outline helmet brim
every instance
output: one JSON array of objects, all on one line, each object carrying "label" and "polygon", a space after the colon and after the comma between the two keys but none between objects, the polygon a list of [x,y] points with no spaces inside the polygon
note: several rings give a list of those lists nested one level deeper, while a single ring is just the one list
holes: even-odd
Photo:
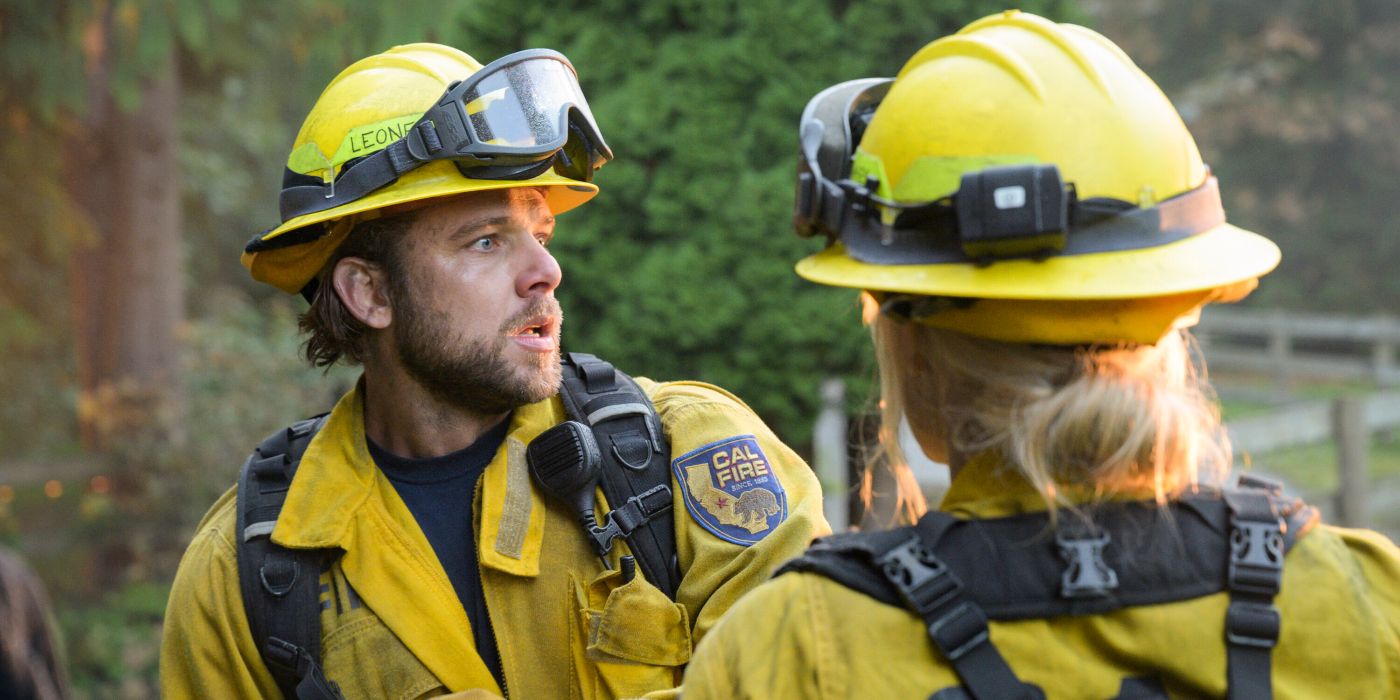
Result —
[{"label": "helmet brim", "polygon": [[1186,239],[1154,248],[1067,256],[1053,256],[1040,261],[1028,259],[1003,260],[984,266],[961,263],[914,265],[876,265],[852,259],[839,243],[797,262],[796,273],[809,281],[831,286],[933,296],[997,299],[1086,300],[1147,298],[1220,288],[1262,276],[1276,267],[1281,257],[1277,245],[1262,236],[1226,223]]},{"label": "helmet brim", "polygon": [[463,177],[450,162],[441,162],[426,165],[400,179],[394,186],[388,187],[342,206],[293,218],[263,235],[260,240],[269,241],[287,233],[308,226],[405,203],[478,191],[485,191],[525,187],[547,187],[546,203],[552,213],[557,215],[580,205],[592,198],[598,191],[597,185],[568,178],[549,172],[528,180],[480,180]]},{"label": "helmet brim", "polygon": [[[598,193],[596,184],[566,178],[551,171],[527,180],[480,180],[463,177],[452,163],[444,161],[426,165],[406,174],[394,185],[342,206],[293,218],[260,237],[261,241],[270,241],[300,229],[364,213],[415,202],[474,192],[530,187],[544,188],[546,204],[552,214],[558,215],[585,203]],[[313,241],[305,244],[265,250],[255,253],[244,253],[242,260],[255,279],[275,286],[289,293],[296,293],[317,274],[332,250],[323,250],[324,254],[308,255],[308,247],[317,244]]]}]

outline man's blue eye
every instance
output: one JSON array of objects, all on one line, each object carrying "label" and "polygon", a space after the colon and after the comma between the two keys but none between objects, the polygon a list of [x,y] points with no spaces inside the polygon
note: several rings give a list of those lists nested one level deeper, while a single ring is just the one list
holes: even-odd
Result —
[{"label": "man's blue eye", "polygon": [[495,237],[487,236],[473,241],[470,246],[471,247],[477,250],[485,251],[493,249],[496,245]]}]

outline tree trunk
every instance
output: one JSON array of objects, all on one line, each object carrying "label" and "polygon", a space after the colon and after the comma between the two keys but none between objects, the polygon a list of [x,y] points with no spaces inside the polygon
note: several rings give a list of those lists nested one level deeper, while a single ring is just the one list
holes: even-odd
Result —
[{"label": "tree trunk", "polygon": [[165,441],[178,438],[178,328],[184,317],[180,205],[177,154],[178,83],[173,55],[144,81],[137,108],[127,113],[118,107],[107,82],[112,58],[106,48],[111,28],[110,17],[100,19],[89,47],[88,98],[84,113],[66,143],[65,186],[92,234],[77,244],[71,268],[72,300],[79,383],[78,413],[83,446],[102,453],[125,439]]}]

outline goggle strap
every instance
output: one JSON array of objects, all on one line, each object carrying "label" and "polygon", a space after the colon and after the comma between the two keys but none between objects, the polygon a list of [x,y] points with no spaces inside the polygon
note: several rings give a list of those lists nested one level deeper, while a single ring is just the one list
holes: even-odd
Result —
[{"label": "goggle strap", "polygon": [[407,149],[401,139],[377,152],[357,161],[332,181],[323,184],[286,187],[282,191],[279,199],[281,220],[288,221],[296,217],[332,208],[361,198],[376,190],[397,180],[405,165],[403,156]]},{"label": "goggle strap", "polygon": [[393,183],[405,173],[431,161],[442,148],[441,141],[432,122],[420,121],[403,137],[391,143],[383,149],[352,163],[331,181],[321,184],[284,187],[280,199],[280,212],[283,222],[299,216],[332,208],[361,198],[378,189]]}]

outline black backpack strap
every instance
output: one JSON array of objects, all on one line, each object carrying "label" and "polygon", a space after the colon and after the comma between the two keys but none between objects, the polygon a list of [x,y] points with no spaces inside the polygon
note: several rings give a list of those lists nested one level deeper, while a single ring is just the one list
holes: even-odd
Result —
[{"label": "black backpack strap", "polygon": [[879,569],[869,564],[875,557],[902,543],[910,532],[910,527],[886,531],[840,533],[816,539],[804,554],[788,561],[778,568],[774,576],[792,572],[814,573],[830,579],[890,606],[904,607],[903,601],[895,588]]},{"label": "black backpack strap", "polygon": [[1272,697],[1271,682],[1271,653],[1278,640],[1281,627],[1281,616],[1273,601],[1281,587],[1284,555],[1292,543],[1288,538],[1291,518],[1281,517],[1278,507],[1282,488],[1254,480],[1255,487],[1227,491],[1222,495],[1230,513],[1230,555],[1226,584],[1230,598],[1226,619],[1228,697],[1232,700]]},{"label": "black backpack strap", "polygon": [[601,487],[612,510],[610,518],[619,525],[645,577],[674,601],[680,578],[675,549],[674,523],[671,517],[657,517],[670,511],[672,503],[671,479],[669,465],[670,449],[660,420],[650,400],[631,377],[591,354],[567,353],[562,358],[563,379],[560,394],[569,417],[591,427],[600,451],[602,460]]},{"label": "black backpack strap", "polygon": [[930,511],[920,521],[919,525],[884,532],[836,535],[820,539],[805,554],[779,568],[777,575],[791,571],[807,571],[825,576],[886,603],[910,609],[923,620],[931,641],[953,667],[968,695],[977,700],[999,699],[1044,698],[1040,689],[1021,682],[989,639],[988,617],[953,570],[934,552],[940,539],[961,521],[945,513]]},{"label": "black backpack strap", "polygon": [[319,667],[320,637],[319,575],[332,553],[322,550],[292,550],[274,544],[270,537],[301,458],[310,440],[325,422],[325,415],[299,422],[265,439],[243,465],[238,484],[236,545],[241,592],[252,635],[262,657],[285,697],[304,700],[341,698],[337,685],[327,680]]},{"label": "black backpack strap", "polygon": [[896,590],[907,608],[914,610],[924,622],[930,639],[952,666],[967,692],[975,700],[1043,700],[1045,694],[1037,687],[1022,683],[990,640],[987,613],[971,596],[960,578],[935,552],[938,542],[958,520],[944,513],[934,513],[934,517],[923,517],[906,540],[871,560]]}]

